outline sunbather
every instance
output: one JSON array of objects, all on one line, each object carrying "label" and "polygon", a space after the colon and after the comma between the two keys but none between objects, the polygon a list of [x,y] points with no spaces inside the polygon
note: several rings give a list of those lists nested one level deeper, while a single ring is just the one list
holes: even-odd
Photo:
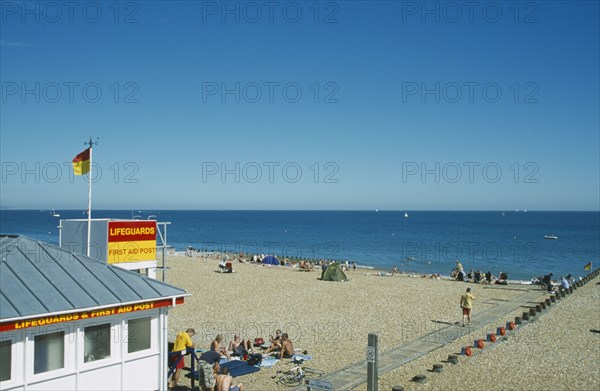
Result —
[{"label": "sunbather", "polygon": [[294,350],[292,342],[289,338],[287,333],[283,333],[282,336],[282,347],[280,353],[279,358],[290,358],[294,355]]},{"label": "sunbather", "polygon": [[282,342],[281,338],[282,338],[281,330],[276,330],[276,332],[275,337],[271,336],[270,339],[271,345],[264,353],[264,354],[268,354],[274,351],[280,351],[282,347]]},{"label": "sunbather", "polygon": [[213,350],[227,357],[229,361],[231,357],[228,351],[223,347],[225,346],[221,346],[221,342],[223,341],[223,336],[219,333],[212,342],[211,345],[211,350]]},{"label": "sunbather", "polygon": [[244,387],[242,383],[236,385],[232,385],[232,377],[229,373],[229,367],[223,367],[220,374],[216,376],[216,391],[243,391]]},{"label": "sunbather", "polygon": [[249,340],[244,339],[240,339],[239,335],[235,334],[234,339],[230,341],[227,351],[233,352],[232,355],[237,356],[243,356],[249,353],[254,353],[252,342]]}]

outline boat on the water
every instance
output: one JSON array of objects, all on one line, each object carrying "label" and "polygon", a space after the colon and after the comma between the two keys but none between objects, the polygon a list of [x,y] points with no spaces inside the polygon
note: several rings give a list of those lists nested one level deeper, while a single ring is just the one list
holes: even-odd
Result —
[{"label": "boat on the water", "polygon": [[557,240],[558,238],[557,236],[553,235],[545,235],[544,238],[550,240]]},{"label": "boat on the water", "polygon": [[60,214],[53,209],[50,213],[53,217],[60,217]]}]

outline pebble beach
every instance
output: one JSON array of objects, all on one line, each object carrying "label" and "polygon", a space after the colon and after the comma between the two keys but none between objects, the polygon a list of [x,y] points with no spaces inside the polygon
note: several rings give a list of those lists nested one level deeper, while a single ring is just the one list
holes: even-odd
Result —
[{"label": "pebble beach", "polygon": [[[191,296],[187,297],[184,304],[169,311],[169,340],[173,341],[177,333],[189,327],[195,328],[194,342],[197,348],[207,349],[216,334],[224,334],[226,344],[237,333],[243,338],[268,338],[278,328],[288,333],[297,351],[307,351],[311,359],[305,364],[329,373],[364,360],[368,333],[378,332],[380,353],[462,320],[458,299],[468,286],[476,297],[473,314],[523,293],[510,285],[500,288],[408,275],[379,276],[376,271],[364,269],[348,270],[348,282],[320,282],[320,271],[310,272],[288,267],[266,266],[235,262],[235,273],[219,273],[217,257],[168,256],[166,282],[185,289]],[[461,346],[472,343],[473,339],[484,337],[487,330],[497,326],[492,325],[480,330],[474,325],[472,333],[446,346],[379,376],[379,390],[391,390],[393,386],[403,385],[406,390],[428,390],[485,389],[489,390],[528,389],[600,390],[600,335],[589,330],[600,330],[600,287],[594,281],[561,302],[533,323],[524,326],[508,339],[468,359],[461,358],[459,365],[444,364],[444,373],[430,373],[433,364],[442,363],[449,355],[460,352]],[[281,360],[271,368],[262,368],[259,372],[234,379],[245,384],[247,390],[278,390],[286,387],[276,385],[271,375],[293,367],[289,360]],[[419,374],[426,375],[428,380],[424,385],[411,382],[411,378]],[[191,386],[190,379],[182,375],[179,386]],[[367,390],[365,384],[355,389]],[[497,322],[503,325],[508,318]]]}]

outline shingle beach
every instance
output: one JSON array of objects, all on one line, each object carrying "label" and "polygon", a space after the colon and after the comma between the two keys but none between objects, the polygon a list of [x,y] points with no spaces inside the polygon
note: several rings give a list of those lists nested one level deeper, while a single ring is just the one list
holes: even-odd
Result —
[{"label": "shingle beach", "polygon": [[[459,297],[470,286],[475,296],[474,315],[501,302],[511,299],[522,293],[517,284],[501,288],[404,275],[380,276],[374,270],[360,269],[347,271],[349,282],[325,282],[319,280],[320,271],[307,272],[294,268],[235,263],[235,274],[219,274],[217,258],[169,256],[165,281],[187,290],[192,296],[169,313],[169,340],[173,341],[176,333],[189,327],[197,329],[194,339],[197,348],[207,349],[217,333],[223,334],[227,343],[237,332],[244,338],[268,338],[278,328],[288,333],[296,348],[312,357],[306,364],[329,373],[365,360],[367,333],[378,332],[380,354],[461,320]],[[485,338],[487,332],[521,314],[521,309],[483,328],[474,325],[469,334],[445,346],[379,376],[379,390],[391,390],[393,386],[403,385],[406,390],[498,390],[517,389],[540,390],[600,390],[600,334],[590,331],[600,329],[600,287],[596,279],[559,302],[533,322],[520,327],[504,341],[499,341],[470,358],[461,355],[459,365],[444,363],[449,354],[459,353],[462,346],[472,345],[474,339]],[[236,378],[245,384],[247,390],[285,390],[270,377],[277,371],[292,368],[288,360],[282,360],[271,368],[261,368],[260,372]],[[411,382],[412,377],[419,374],[428,376],[425,384]],[[444,364],[444,373],[431,373],[432,364]],[[190,379],[182,376],[179,384],[190,386]],[[367,390],[365,383],[355,389]]]}]

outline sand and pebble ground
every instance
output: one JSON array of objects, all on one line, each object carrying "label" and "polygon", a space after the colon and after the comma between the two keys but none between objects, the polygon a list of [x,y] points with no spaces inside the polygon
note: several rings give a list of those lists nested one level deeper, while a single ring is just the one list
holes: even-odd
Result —
[{"label": "sand and pebble ground", "polygon": [[[307,350],[312,359],[306,364],[330,372],[364,360],[368,332],[379,333],[379,351],[384,352],[461,319],[459,297],[469,285],[476,297],[474,313],[485,310],[498,301],[509,299],[523,293],[518,290],[489,288],[472,284],[402,275],[377,276],[375,272],[363,269],[347,272],[349,282],[324,282],[319,280],[320,272],[301,271],[296,268],[273,267],[235,263],[235,274],[217,273],[217,258],[169,256],[166,282],[185,289],[192,294],[183,305],[169,312],[169,340],[173,341],[176,333],[189,327],[197,329],[194,341],[199,348],[207,348],[217,333],[224,334],[227,343],[237,332],[244,338],[270,337],[277,328],[289,333],[296,349]],[[445,371],[441,374],[427,372],[433,364],[440,363],[475,338],[485,337],[486,330],[477,330],[457,341],[380,376],[379,390],[388,390],[401,383],[406,389],[425,390],[484,389],[490,390],[529,389],[600,390],[600,336],[589,329],[600,329],[600,288],[594,282],[577,291],[535,322],[523,328],[509,339],[455,366],[444,365]],[[277,386],[271,377],[278,370],[290,369],[291,364],[285,360],[270,368],[262,368],[260,372],[236,378],[245,384],[248,390],[278,390],[286,387]],[[428,381],[425,385],[409,382],[417,374],[427,374]],[[182,376],[181,384],[190,386],[190,381]],[[508,317],[520,316],[521,310]],[[364,384],[356,389],[366,390]]]}]

